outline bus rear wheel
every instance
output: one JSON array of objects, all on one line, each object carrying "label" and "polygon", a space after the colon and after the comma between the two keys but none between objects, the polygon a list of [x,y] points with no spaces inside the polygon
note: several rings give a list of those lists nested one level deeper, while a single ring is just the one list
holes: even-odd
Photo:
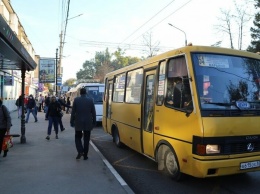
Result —
[{"label": "bus rear wheel", "polygon": [[180,171],[180,170],[176,154],[169,148],[165,151],[164,158],[164,171],[172,178],[177,181],[178,181],[182,180],[183,176],[183,175]]},{"label": "bus rear wheel", "polygon": [[123,145],[121,141],[120,142],[120,138],[119,133],[117,128],[115,128],[113,134],[113,140],[115,143],[117,147],[121,148]]}]

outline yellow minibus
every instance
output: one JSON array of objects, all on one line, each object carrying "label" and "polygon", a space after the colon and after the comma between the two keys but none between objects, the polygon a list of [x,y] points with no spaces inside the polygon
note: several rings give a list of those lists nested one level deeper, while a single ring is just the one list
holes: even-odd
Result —
[{"label": "yellow minibus", "polygon": [[180,180],[184,174],[202,178],[256,171],[260,171],[260,58],[258,54],[238,50],[216,47],[196,46],[192,45],[170,51],[109,73],[105,77],[105,88],[103,100],[103,117],[102,124],[105,132],[111,134],[115,143],[118,147],[125,145],[146,156],[158,163],[158,170],[164,171],[176,180]]}]

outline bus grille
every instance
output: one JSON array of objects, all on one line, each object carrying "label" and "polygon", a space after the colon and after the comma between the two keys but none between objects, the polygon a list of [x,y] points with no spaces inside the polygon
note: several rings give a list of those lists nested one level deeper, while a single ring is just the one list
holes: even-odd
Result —
[{"label": "bus grille", "polygon": [[252,142],[251,145],[253,145],[254,149],[250,151],[249,149],[248,151],[248,147],[249,143],[248,142],[244,142],[242,143],[238,143],[226,144],[221,146],[222,150],[221,151],[222,154],[238,154],[254,152],[259,152],[260,150],[260,142]]}]

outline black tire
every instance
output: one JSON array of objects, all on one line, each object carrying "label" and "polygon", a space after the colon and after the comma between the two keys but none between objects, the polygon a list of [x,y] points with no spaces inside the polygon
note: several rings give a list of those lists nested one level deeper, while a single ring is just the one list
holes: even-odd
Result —
[{"label": "black tire", "polygon": [[123,145],[123,144],[120,140],[120,138],[119,133],[117,127],[114,131],[113,136],[113,140],[115,143],[117,147],[121,148]]},{"label": "black tire", "polygon": [[179,181],[183,179],[183,173],[180,172],[180,169],[177,157],[174,151],[173,151],[169,148],[165,151],[164,158],[164,172],[168,175],[173,179],[177,181]]}]

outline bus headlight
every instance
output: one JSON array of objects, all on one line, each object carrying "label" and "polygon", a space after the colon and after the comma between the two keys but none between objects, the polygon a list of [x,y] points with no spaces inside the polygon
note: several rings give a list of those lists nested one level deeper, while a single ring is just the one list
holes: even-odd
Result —
[{"label": "bus headlight", "polygon": [[218,145],[206,145],[206,154],[216,154],[220,153],[220,146]]}]

